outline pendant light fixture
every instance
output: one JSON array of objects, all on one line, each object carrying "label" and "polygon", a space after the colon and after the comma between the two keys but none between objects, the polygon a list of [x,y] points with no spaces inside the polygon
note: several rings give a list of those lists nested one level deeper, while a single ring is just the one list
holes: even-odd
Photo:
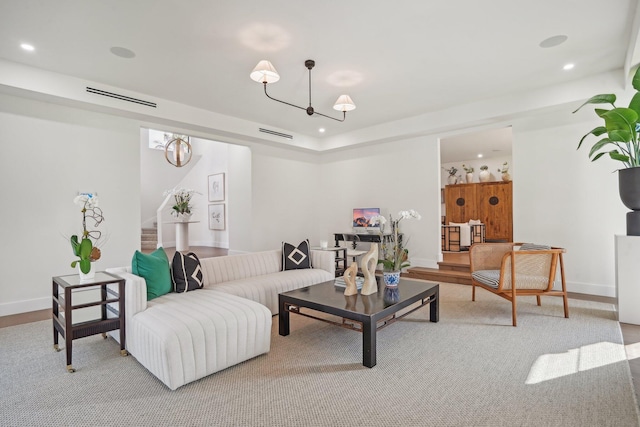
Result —
[{"label": "pendant light fixture", "polygon": [[274,67],[268,60],[261,60],[250,74],[251,79],[264,85],[264,91],[266,96],[270,99],[300,109],[305,110],[309,116],[318,115],[341,122],[345,120],[347,111],[354,110],[356,107],[349,95],[341,95],[337,100],[333,107],[336,111],[342,111],[343,115],[342,119],[335,118],[315,111],[311,104],[311,71],[315,65],[315,61],[310,59],[305,61],[304,65],[309,70],[309,107],[303,107],[274,98],[267,93],[267,84],[276,82],[281,78]]},{"label": "pendant light fixture", "polygon": [[180,137],[175,137],[165,144],[165,159],[171,164],[176,167],[181,167],[189,163],[192,157],[192,149],[187,136],[186,138]]}]

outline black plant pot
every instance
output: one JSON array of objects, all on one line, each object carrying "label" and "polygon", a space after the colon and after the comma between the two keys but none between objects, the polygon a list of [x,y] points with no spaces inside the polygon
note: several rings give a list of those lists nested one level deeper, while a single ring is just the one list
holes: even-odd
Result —
[{"label": "black plant pot", "polygon": [[619,194],[624,205],[633,211],[627,213],[627,235],[634,236],[640,236],[640,167],[633,167],[635,168],[619,169]]}]

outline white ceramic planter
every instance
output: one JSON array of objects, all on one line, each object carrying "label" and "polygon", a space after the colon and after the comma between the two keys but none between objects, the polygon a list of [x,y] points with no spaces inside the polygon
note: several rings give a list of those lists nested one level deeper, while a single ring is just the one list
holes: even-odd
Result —
[{"label": "white ceramic planter", "polygon": [[640,255],[640,236],[631,236],[615,235],[616,285],[616,296],[619,322],[640,325],[640,282],[638,279],[638,270],[637,266]]}]

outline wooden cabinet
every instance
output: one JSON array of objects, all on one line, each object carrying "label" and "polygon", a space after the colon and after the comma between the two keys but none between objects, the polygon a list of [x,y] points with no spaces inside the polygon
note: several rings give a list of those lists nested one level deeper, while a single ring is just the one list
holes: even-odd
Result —
[{"label": "wooden cabinet", "polygon": [[507,182],[494,182],[448,185],[445,188],[445,199],[446,219],[447,223],[454,222],[458,223],[467,222],[472,219],[479,219],[486,225],[486,241],[513,241],[512,198],[512,181]]}]

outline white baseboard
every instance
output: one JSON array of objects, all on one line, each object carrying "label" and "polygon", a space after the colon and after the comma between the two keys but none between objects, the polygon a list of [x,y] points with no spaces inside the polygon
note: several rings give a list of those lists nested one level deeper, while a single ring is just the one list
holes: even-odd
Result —
[{"label": "white baseboard", "polygon": [[208,240],[190,240],[189,243],[190,246],[194,246],[213,247],[226,249],[230,248],[228,242],[223,242]]},{"label": "white baseboard", "polygon": [[52,300],[50,296],[46,297],[28,300],[18,301],[0,304],[0,317],[5,316],[17,314],[24,313],[46,309],[51,309]]},{"label": "white baseboard", "polygon": [[[211,247],[227,249],[229,248],[228,242],[220,242],[204,240],[189,240],[189,246],[194,246]],[[176,247],[176,241],[164,241],[162,245],[164,247]]]},{"label": "white baseboard", "polygon": [[616,291],[615,287],[596,284],[573,282],[567,281],[567,291],[572,292],[584,294],[616,298]]}]

